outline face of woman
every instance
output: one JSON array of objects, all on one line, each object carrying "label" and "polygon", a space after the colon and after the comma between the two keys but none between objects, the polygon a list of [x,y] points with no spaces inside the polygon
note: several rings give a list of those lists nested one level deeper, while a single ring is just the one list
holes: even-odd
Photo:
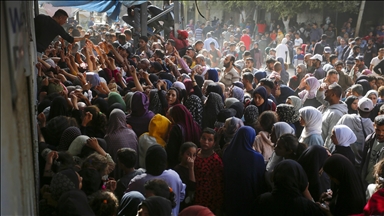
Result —
[{"label": "face of woman", "polygon": [[262,96],[258,94],[255,94],[253,99],[254,99],[255,104],[257,107],[261,106],[264,102],[264,98],[260,97]]},{"label": "face of woman", "polygon": [[333,129],[332,132],[331,139],[333,143],[333,144],[338,145],[338,141],[336,137],[335,131]]},{"label": "face of woman", "polygon": [[137,215],[140,216],[149,216],[150,215],[148,209],[147,210],[146,206],[140,206],[142,207],[138,210]]},{"label": "face of woman", "polygon": [[168,102],[168,104],[172,104],[176,102],[177,98],[177,94],[175,90],[169,90],[167,93],[166,98]]},{"label": "face of woman", "polygon": [[285,157],[290,154],[293,152],[291,150],[287,150],[283,145],[283,144],[280,143],[282,142],[278,142],[274,150],[275,150],[276,155],[278,156]]},{"label": "face of woman", "polygon": [[301,67],[298,66],[296,69],[297,73],[301,73],[302,72]]},{"label": "face of woman", "polygon": [[305,122],[303,118],[303,117],[300,116],[300,125],[304,127],[305,126]]},{"label": "face of woman", "polygon": [[286,104],[293,105],[292,102],[292,100],[288,98],[286,101]]},{"label": "face of woman", "polygon": [[356,101],[355,99],[351,105],[351,109],[356,110],[358,109],[358,99],[356,99]]},{"label": "face of woman", "polygon": [[305,88],[308,92],[309,91],[311,87],[309,86],[307,82],[305,84]]},{"label": "face of woman", "polygon": [[367,97],[372,100],[374,107],[377,103],[377,98],[375,94],[371,94]]},{"label": "face of woman", "polygon": [[181,155],[182,157],[181,159],[182,163],[187,164],[188,164],[189,159],[190,160],[194,161],[196,158],[197,149],[195,147],[191,147],[188,149]]}]

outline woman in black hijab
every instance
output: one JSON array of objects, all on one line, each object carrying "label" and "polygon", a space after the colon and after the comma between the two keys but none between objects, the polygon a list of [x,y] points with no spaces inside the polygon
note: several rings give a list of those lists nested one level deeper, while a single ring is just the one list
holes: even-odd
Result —
[{"label": "woman in black hijab", "polygon": [[348,110],[348,114],[358,114],[357,107],[358,102],[358,98],[355,96],[352,95],[347,98],[346,97],[345,103],[347,104]]},{"label": "woman in black hijab", "polygon": [[68,104],[65,98],[61,96],[57,96],[59,97],[54,98],[50,106],[50,110],[49,115],[47,119],[47,123],[48,122],[52,119],[57,116],[68,116]]},{"label": "woman in black hijab", "polygon": [[120,202],[119,208],[117,216],[136,216],[137,214],[137,209],[139,205],[145,198],[140,192],[135,191],[132,191],[125,193]]},{"label": "woman in black hijab", "polygon": [[307,175],[309,183],[309,191],[315,201],[319,200],[322,193],[327,191],[331,186],[329,177],[323,171],[323,166],[328,156],[326,149],[323,146],[316,145],[311,146],[302,153],[297,162],[302,166],[304,170]]},{"label": "woman in black hijab", "polygon": [[236,110],[236,115],[234,116],[240,119],[242,119],[244,111],[244,104],[241,102],[236,102],[229,107],[230,108],[231,108],[235,110]]},{"label": "woman in black hijab", "polygon": [[326,161],[323,168],[330,178],[338,187],[338,189],[334,191],[331,197],[328,195],[323,193],[321,202],[327,201],[327,198],[330,198],[329,206],[330,212],[334,215],[344,215],[359,214],[363,212],[363,209],[366,202],[365,195],[365,191],[361,180],[352,163],[344,155],[336,154],[329,157]]},{"label": "woman in black hijab", "polygon": [[142,201],[138,208],[138,213],[137,215],[159,216],[171,216],[172,212],[172,205],[169,199],[164,198],[159,196],[152,196]]},{"label": "woman in black hijab", "polygon": [[318,205],[303,196],[303,193],[306,189],[308,185],[308,180],[304,170],[297,162],[289,159],[286,159],[275,166],[273,173],[273,180],[274,184],[272,192],[268,192],[261,195],[257,200],[256,211],[257,215],[325,215]]}]

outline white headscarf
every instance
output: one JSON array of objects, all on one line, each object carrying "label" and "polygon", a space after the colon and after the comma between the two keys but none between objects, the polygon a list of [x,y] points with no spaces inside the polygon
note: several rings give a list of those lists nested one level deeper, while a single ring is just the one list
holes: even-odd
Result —
[{"label": "white headscarf", "polygon": [[274,124],[274,127],[276,138],[278,138],[284,134],[291,134],[295,135],[295,131],[288,123],[284,122],[278,122]]},{"label": "white headscarf", "polygon": [[350,145],[356,142],[357,138],[353,131],[347,126],[345,125],[335,125],[333,129],[335,132],[336,137],[339,146],[349,147]]},{"label": "white headscarf", "polygon": [[181,81],[177,81],[173,83],[172,86],[173,87],[177,87],[181,89],[184,89],[185,91],[186,88],[184,84],[185,83],[179,82]]},{"label": "white headscarf", "polygon": [[[309,77],[307,78],[306,79],[306,83],[310,86],[310,90],[304,90],[302,91],[298,94],[302,101],[302,105],[308,99],[312,99],[316,97],[316,95],[317,91],[320,86],[320,84],[316,77]],[[304,77],[303,79],[305,79]]]},{"label": "white headscarf", "polygon": [[300,116],[305,121],[305,125],[301,135],[301,138],[306,138],[310,136],[310,135],[317,134],[321,135],[322,131],[321,129],[322,127],[322,115],[320,111],[315,108],[311,106],[306,106],[308,107],[304,107],[299,110]]}]

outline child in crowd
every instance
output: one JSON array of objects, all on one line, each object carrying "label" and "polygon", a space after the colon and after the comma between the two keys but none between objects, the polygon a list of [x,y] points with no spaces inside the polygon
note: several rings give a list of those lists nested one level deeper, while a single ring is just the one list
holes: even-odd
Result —
[{"label": "child in crowd", "polygon": [[179,175],[183,183],[186,184],[186,194],[185,198],[181,204],[180,205],[180,211],[189,206],[193,203],[194,199],[194,195],[196,184],[194,168],[194,162],[196,158],[197,146],[192,142],[186,142],[181,145],[180,150],[180,164],[176,165],[174,169]]},{"label": "child in crowd", "polygon": [[209,208],[212,211],[217,214],[222,206],[223,200],[223,164],[221,159],[218,154],[215,153],[213,149],[215,144],[215,130],[209,128],[205,128],[202,133],[200,140],[200,146],[202,147],[197,150],[197,156],[195,162],[196,185],[195,198],[195,204],[205,206]]}]

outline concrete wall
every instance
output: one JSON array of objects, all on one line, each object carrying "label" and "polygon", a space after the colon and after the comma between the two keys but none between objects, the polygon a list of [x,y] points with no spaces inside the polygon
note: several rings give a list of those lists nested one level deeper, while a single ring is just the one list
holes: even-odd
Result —
[{"label": "concrete wall", "polygon": [[37,209],[36,205],[37,201],[36,190],[37,186],[34,173],[37,168],[37,163],[33,162],[37,155],[36,128],[35,116],[34,85],[31,74],[34,75],[34,63],[32,59],[36,58],[34,44],[34,33],[29,32],[34,29],[33,22],[33,1],[3,1],[1,9],[1,24],[2,28],[1,35],[1,117],[1,206],[0,215],[37,215]]}]

